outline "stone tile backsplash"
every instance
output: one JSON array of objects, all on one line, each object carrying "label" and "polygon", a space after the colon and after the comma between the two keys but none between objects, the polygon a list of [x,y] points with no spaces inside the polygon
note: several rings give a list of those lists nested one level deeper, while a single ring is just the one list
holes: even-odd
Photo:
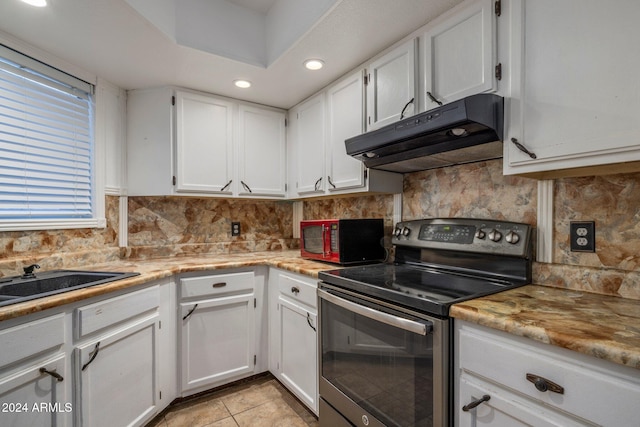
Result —
[{"label": "stone tile backsplash", "polygon": [[[190,197],[129,197],[128,208],[128,239],[127,256],[134,258],[147,258],[161,256],[180,256],[277,250],[297,248],[298,242],[292,236],[292,202],[284,201],[262,201],[231,199],[221,199]],[[231,221],[241,222],[241,236],[231,236]]]},{"label": "stone tile backsplash", "polygon": [[[248,252],[299,248],[299,241],[293,238],[293,202],[237,199],[221,199],[190,197],[128,197],[128,247],[118,248],[119,212],[119,197],[106,196],[107,228],[100,229],[0,232],[0,276],[20,274],[22,266],[38,261],[44,269],[69,268],[106,262],[120,257],[143,258]],[[640,299],[640,173],[559,179],[554,182],[554,207],[553,263],[534,263],[534,283]],[[502,175],[502,160],[490,161],[406,174],[404,178],[402,217],[406,220],[430,217],[482,217],[537,224],[537,181],[529,178]],[[303,219],[336,218],[384,218],[388,235],[393,227],[393,195],[365,195],[356,196],[303,200]],[[569,252],[569,221],[594,220],[596,224],[596,253]],[[235,238],[230,235],[231,221],[241,222],[242,235]]]}]

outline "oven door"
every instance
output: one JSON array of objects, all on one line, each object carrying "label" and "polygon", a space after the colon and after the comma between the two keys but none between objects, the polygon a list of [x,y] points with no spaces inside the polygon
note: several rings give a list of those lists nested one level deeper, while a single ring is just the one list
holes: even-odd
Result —
[{"label": "oven door", "polygon": [[320,425],[330,427],[325,423],[322,408],[332,409],[327,419],[333,419],[339,413],[355,426],[446,426],[449,418],[449,376],[448,371],[449,321],[417,313],[322,283],[318,291],[320,308],[319,356],[320,364],[320,394],[322,402],[320,414]]}]

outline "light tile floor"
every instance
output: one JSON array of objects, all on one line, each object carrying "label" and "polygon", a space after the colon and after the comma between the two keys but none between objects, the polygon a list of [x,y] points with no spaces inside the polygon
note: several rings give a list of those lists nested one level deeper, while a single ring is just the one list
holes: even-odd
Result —
[{"label": "light tile floor", "polygon": [[317,418],[272,376],[268,375],[243,383],[236,384],[174,405],[150,422],[146,427],[280,427],[319,427]]}]

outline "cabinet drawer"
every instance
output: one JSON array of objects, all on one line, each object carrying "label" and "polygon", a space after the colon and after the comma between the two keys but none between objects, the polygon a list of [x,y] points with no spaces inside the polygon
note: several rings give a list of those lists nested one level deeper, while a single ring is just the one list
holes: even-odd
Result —
[{"label": "cabinet drawer", "polygon": [[62,346],[65,340],[64,313],[26,323],[0,331],[0,362],[0,367],[6,366],[26,358],[40,354],[46,351],[53,351]]},{"label": "cabinet drawer", "polygon": [[279,290],[281,294],[303,303],[313,308],[317,308],[317,283],[311,279],[306,280],[301,278],[298,278],[288,274],[280,273]]},{"label": "cabinet drawer", "polygon": [[80,338],[114,324],[120,322],[122,322],[144,313],[158,308],[160,304],[159,285],[116,297],[78,308],[75,311],[76,328],[77,338]]},{"label": "cabinet drawer", "polygon": [[183,278],[180,279],[181,294],[181,298],[187,298],[211,295],[230,294],[235,294],[248,291],[253,291],[255,286],[255,279],[254,272],[250,271],[248,272],[240,272]]},{"label": "cabinet drawer", "polygon": [[[515,391],[550,406],[599,424],[610,425],[615,419],[615,425],[633,425],[637,420],[630,410],[624,415],[620,408],[634,408],[640,400],[640,372],[635,369],[617,365],[567,350],[539,343],[505,333],[477,327],[462,327],[459,331],[459,347],[460,367],[463,372],[469,372]],[[552,382],[562,387],[564,392],[541,391],[527,379],[527,374],[532,374]]]}]

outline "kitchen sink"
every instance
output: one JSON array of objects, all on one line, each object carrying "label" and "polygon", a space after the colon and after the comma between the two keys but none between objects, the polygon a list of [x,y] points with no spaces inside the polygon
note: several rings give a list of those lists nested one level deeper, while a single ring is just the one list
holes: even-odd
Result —
[{"label": "kitchen sink", "polygon": [[56,270],[38,274],[37,277],[24,278],[22,276],[10,277],[0,279],[0,306],[7,305],[66,292],[115,281],[138,275],[140,273],[106,272],[80,271],[68,270]]}]

